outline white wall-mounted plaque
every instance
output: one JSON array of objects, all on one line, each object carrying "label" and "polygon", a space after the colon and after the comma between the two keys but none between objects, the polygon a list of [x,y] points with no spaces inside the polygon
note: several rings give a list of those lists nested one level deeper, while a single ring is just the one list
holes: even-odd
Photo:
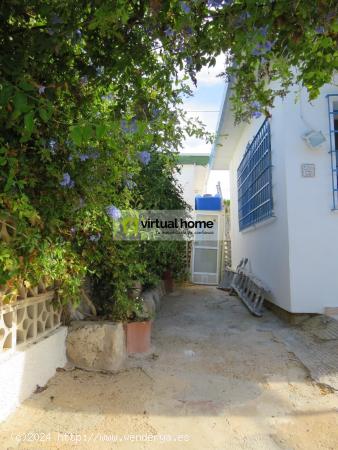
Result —
[{"label": "white wall-mounted plaque", "polygon": [[301,167],[301,171],[302,177],[311,178],[315,177],[315,164],[302,164]]}]

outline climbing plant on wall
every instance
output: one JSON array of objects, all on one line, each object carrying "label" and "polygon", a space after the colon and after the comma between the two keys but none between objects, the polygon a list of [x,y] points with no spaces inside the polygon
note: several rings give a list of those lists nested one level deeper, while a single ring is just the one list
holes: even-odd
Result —
[{"label": "climbing plant on wall", "polygon": [[[226,62],[224,75],[235,79],[234,109],[238,120],[268,112],[276,95],[285,95],[294,80],[304,83],[313,99],[317,95],[321,86],[330,79],[337,64],[336,37],[336,2],[327,0],[288,1],[282,0],[165,1],[157,0],[100,0],[4,0],[0,7],[0,216],[1,232],[0,255],[0,285],[10,290],[21,283],[35,283],[43,274],[46,278],[62,280],[60,289],[66,298],[76,297],[85,274],[114,270],[120,280],[127,264],[132,272],[129,277],[140,277],[149,272],[144,250],[133,251],[111,240],[112,222],[121,209],[184,206],[171,174],[176,164],[176,154],[186,134],[203,137],[202,127],[186,118],[180,106],[183,96],[190,92],[186,80],[196,81],[196,74],[205,65],[214,66],[217,55],[224,54]],[[281,79],[278,90],[272,91],[269,81]],[[167,244],[164,260],[173,252]]]}]

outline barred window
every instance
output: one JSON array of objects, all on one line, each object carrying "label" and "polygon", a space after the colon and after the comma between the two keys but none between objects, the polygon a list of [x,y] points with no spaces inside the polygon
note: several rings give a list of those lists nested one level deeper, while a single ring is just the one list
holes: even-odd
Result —
[{"label": "barred window", "polygon": [[338,94],[327,94],[328,101],[329,113],[329,124],[330,146],[331,165],[332,175],[332,185],[333,205],[332,209],[337,210],[338,208]]},{"label": "barred window", "polygon": [[263,124],[255,136],[251,143],[248,144],[246,151],[240,164],[237,171],[238,195],[239,229],[243,230],[273,215],[272,180],[271,147],[271,138],[269,121],[265,120]]}]

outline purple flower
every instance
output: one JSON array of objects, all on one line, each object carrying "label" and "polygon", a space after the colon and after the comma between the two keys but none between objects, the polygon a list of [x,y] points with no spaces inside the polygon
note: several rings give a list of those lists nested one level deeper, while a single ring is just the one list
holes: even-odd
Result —
[{"label": "purple flower", "polygon": [[239,17],[239,21],[242,22],[250,18],[251,16],[252,15],[248,12],[243,12]]},{"label": "purple flower", "polygon": [[253,101],[251,104],[252,108],[254,108],[259,109],[261,106],[259,102],[257,101]]},{"label": "purple flower", "polygon": [[38,87],[38,91],[40,95],[44,94],[46,87],[42,85],[41,85],[39,86]]},{"label": "purple flower", "polygon": [[106,95],[105,95],[101,97],[102,100],[106,100],[111,101],[113,98],[113,94],[111,93]]},{"label": "purple flower", "polygon": [[187,27],[186,29],[185,27],[185,31],[187,35],[192,36],[193,34],[193,29],[191,27]]},{"label": "purple flower", "polygon": [[152,111],[152,115],[153,119],[155,119],[159,116],[160,112],[160,109],[158,108],[154,108]]},{"label": "purple flower", "polygon": [[261,106],[261,105],[258,101],[254,101],[251,103],[251,107],[253,110],[252,114],[251,114],[253,118],[258,118],[263,114],[260,112]]},{"label": "purple flower", "polygon": [[256,45],[256,46],[252,51],[252,55],[255,56],[260,56],[272,50],[273,44],[271,41],[266,41],[264,44],[260,43]]},{"label": "purple flower", "polygon": [[92,153],[80,154],[79,157],[80,161],[83,162],[90,159],[97,159],[99,157],[99,153],[97,152]]},{"label": "purple flower", "polygon": [[79,160],[83,162],[89,159],[91,157],[87,154],[82,154],[78,157],[81,159]]},{"label": "purple flower", "polygon": [[119,220],[117,219],[121,218],[121,212],[118,208],[113,205],[111,205],[106,208],[106,212],[109,217],[115,220]]},{"label": "purple flower", "polygon": [[266,36],[268,32],[268,28],[270,27],[266,26],[264,27],[259,28],[259,30],[260,34],[264,37]]},{"label": "purple flower", "polygon": [[57,141],[54,139],[50,139],[48,142],[48,146],[50,150],[50,152],[54,155],[57,149]]},{"label": "purple flower", "polygon": [[66,187],[70,188],[74,187],[74,183],[75,184],[73,180],[71,180],[69,173],[68,174],[67,172],[63,174],[63,178],[60,184],[62,187]]},{"label": "purple flower", "polygon": [[273,45],[274,44],[270,41],[266,41],[264,45],[265,51],[268,52],[272,49]]},{"label": "purple flower", "polygon": [[98,242],[101,237],[101,233],[96,233],[98,234],[92,235],[90,236],[89,239],[91,242]]},{"label": "purple flower", "polygon": [[82,34],[81,30],[79,29],[78,28],[75,32],[76,37],[79,39],[81,38]]},{"label": "purple flower", "polygon": [[229,6],[233,3],[233,0],[208,0],[208,6],[213,7],[219,7],[223,5],[223,4]]},{"label": "purple flower", "polygon": [[80,78],[80,82],[82,85],[86,85],[88,82],[88,78],[85,74],[85,76],[83,76]]},{"label": "purple flower", "polygon": [[76,227],[71,227],[70,230],[70,231],[73,236],[76,232]]},{"label": "purple flower", "polygon": [[262,52],[262,49],[261,44],[258,44],[252,51],[252,55],[255,56],[261,56]]},{"label": "purple flower", "polygon": [[133,117],[130,122],[130,129],[132,133],[136,132],[137,130],[137,122],[136,117]]},{"label": "purple flower", "polygon": [[149,152],[147,151],[143,151],[139,153],[139,158],[142,164],[144,165],[148,165],[151,159],[151,156]]},{"label": "purple flower", "polygon": [[323,26],[319,26],[315,28],[315,32],[318,34],[324,34],[325,32],[325,28]]},{"label": "purple flower", "polygon": [[192,62],[192,58],[191,56],[187,56],[185,59],[187,66],[191,66],[193,61]]},{"label": "purple flower", "polygon": [[222,5],[222,0],[208,0],[208,6],[214,7],[218,7]]},{"label": "purple flower", "polygon": [[170,37],[174,35],[174,32],[170,26],[169,26],[165,29],[164,34],[167,36],[165,37]]},{"label": "purple flower", "polygon": [[136,187],[136,183],[133,180],[129,179],[130,180],[126,180],[125,185],[126,183],[127,188],[130,190],[134,189]]},{"label": "purple flower", "polygon": [[177,49],[179,52],[183,52],[185,49],[185,47],[183,43],[180,43],[177,48]]},{"label": "purple flower", "polygon": [[130,122],[126,121],[125,119],[121,120],[121,127],[124,132],[129,133],[135,133],[137,130],[137,122],[136,117],[133,117]]},{"label": "purple flower", "polygon": [[125,180],[125,185],[126,185],[128,189],[132,190],[135,186],[136,188],[136,184],[132,179],[132,174],[128,174],[127,177],[126,182]]},{"label": "purple flower", "polygon": [[189,5],[185,4],[187,3],[183,1],[180,1],[180,5],[184,12],[188,14],[188,12],[189,14],[191,10]]},{"label": "purple flower", "polygon": [[129,130],[127,121],[124,119],[122,120],[121,121],[121,127],[124,132],[128,132]]}]

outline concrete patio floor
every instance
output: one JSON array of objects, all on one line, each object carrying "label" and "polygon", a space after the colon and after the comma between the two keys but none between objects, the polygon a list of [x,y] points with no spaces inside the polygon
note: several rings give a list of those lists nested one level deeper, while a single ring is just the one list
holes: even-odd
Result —
[{"label": "concrete patio floor", "polygon": [[0,449],[153,449],[197,450],[254,449],[336,449],[338,445],[338,395],[333,389],[313,381],[309,372],[292,351],[292,343],[287,346],[279,336],[296,336],[296,331],[267,310],[262,318],[253,318],[237,298],[211,287],[189,286],[181,289],[165,298],[154,325],[152,353],[146,356],[130,358],[127,369],[116,374],[92,373],[79,370],[59,371],[42,392],[34,394],[0,427]]}]

